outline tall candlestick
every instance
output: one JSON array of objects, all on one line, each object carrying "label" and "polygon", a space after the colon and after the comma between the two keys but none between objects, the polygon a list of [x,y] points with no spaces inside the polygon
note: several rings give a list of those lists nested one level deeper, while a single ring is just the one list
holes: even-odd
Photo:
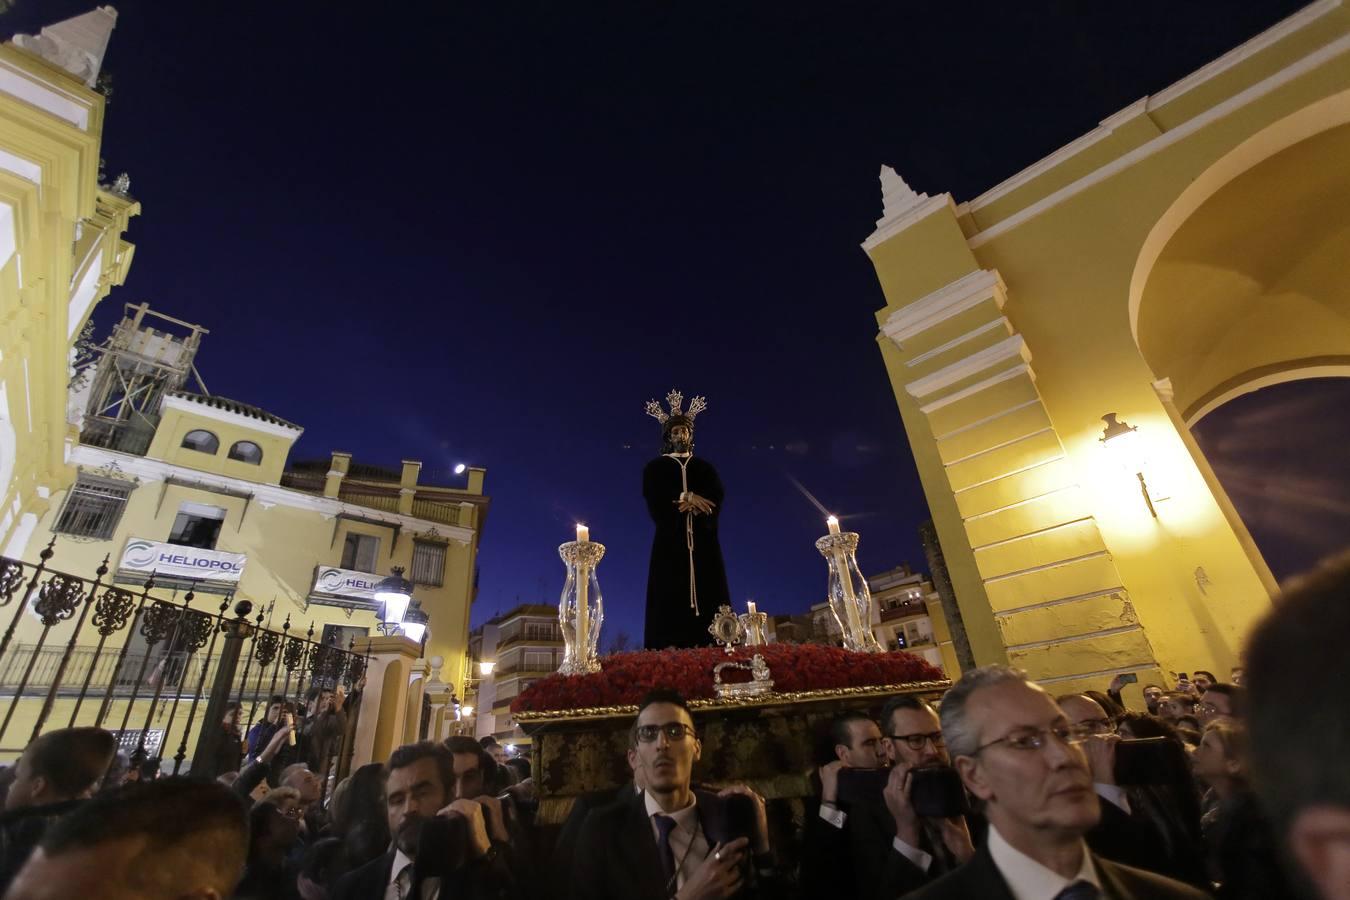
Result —
[{"label": "tall candlestick", "polygon": [[856,605],[856,596],[853,588],[851,573],[847,566],[847,555],[841,550],[836,550],[834,556],[845,597],[846,614],[851,629],[856,638],[861,639],[862,631],[859,614]]},{"label": "tall candlestick", "polygon": [[839,520],[834,516],[832,515],[827,518],[827,523],[829,534],[834,535],[840,534]]},{"label": "tall candlestick", "polygon": [[576,542],[589,542],[589,531],[588,527],[579,523],[576,526]]},{"label": "tall candlestick", "polygon": [[577,611],[576,624],[577,630],[578,654],[580,658],[586,659],[589,649],[589,614],[588,607],[589,567],[580,564],[577,568]]}]

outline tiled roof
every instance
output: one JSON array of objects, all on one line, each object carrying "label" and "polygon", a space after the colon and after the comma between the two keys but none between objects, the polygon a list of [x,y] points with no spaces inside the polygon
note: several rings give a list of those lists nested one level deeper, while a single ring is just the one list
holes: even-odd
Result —
[{"label": "tiled roof", "polygon": [[272,414],[258,407],[216,395],[207,395],[183,391],[170,391],[169,396],[255,419],[271,424],[302,431],[303,427]]}]

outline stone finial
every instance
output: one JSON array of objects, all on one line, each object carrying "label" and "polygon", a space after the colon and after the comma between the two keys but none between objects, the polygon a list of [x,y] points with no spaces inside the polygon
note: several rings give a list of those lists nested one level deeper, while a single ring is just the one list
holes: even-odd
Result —
[{"label": "stone finial", "polygon": [[883,217],[876,222],[878,226],[888,220],[903,214],[923,202],[929,199],[927,194],[914,191],[892,167],[882,164],[880,171],[880,178],[883,202]]},{"label": "stone finial", "polygon": [[88,12],[42,28],[38,35],[14,35],[13,42],[16,46],[33,53],[72,74],[91,88],[95,86],[118,14],[112,6],[102,6]]}]

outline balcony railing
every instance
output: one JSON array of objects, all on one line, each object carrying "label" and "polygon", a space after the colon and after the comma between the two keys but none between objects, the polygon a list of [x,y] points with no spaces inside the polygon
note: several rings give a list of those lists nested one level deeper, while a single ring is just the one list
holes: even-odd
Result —
[{"label": "balcony railing", "polygon": [[[0,695],[13,696],[31,662],[34,667],[23,687],[22,697],[45,696],[59,675],[58,696],[76,696],[84,690],[93,695],[105,693],[111,683],[114,697],[129,694],[136,689],[154,689],[158,683],[168,692],[176,688],[192,692],[202,680],[202,666],[206,667],[206,684],[210,684],[216,672],[219,655],[156,652],[130,651],[122,659],[118,650],[79,646],[70,651],[70,661],[61,673],[61,661],[67,655],[65,646],[39,648],[31,644],[18,644],[11,647],[0,664]],[[241,688],[247,694],[267,692],[269,673],[255,669]]]}]

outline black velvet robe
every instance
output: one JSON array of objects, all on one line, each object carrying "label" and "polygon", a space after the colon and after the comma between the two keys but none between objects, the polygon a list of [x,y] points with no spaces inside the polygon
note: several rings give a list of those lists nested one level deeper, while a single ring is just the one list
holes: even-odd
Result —
[{"label": "black velvet robe", "polygon": [[690,605],[689,559],[686,541],[686,514],[679,512],[677,503],[682,489],[680,466],[676,460],[663,456],[648,462],[643,474],[643,494],[656,527],[649,566],[644,643],[647,649],[706,646],[713,642],[707,630],[719,606],[730,604],[725,568],[718,537],[718,524],[724,497],[723,486],[712,464],[696,456],[687,460],[688,490],[717,504],[712,514],[693,515],[695,580],[699,612],[697,617]]}]

